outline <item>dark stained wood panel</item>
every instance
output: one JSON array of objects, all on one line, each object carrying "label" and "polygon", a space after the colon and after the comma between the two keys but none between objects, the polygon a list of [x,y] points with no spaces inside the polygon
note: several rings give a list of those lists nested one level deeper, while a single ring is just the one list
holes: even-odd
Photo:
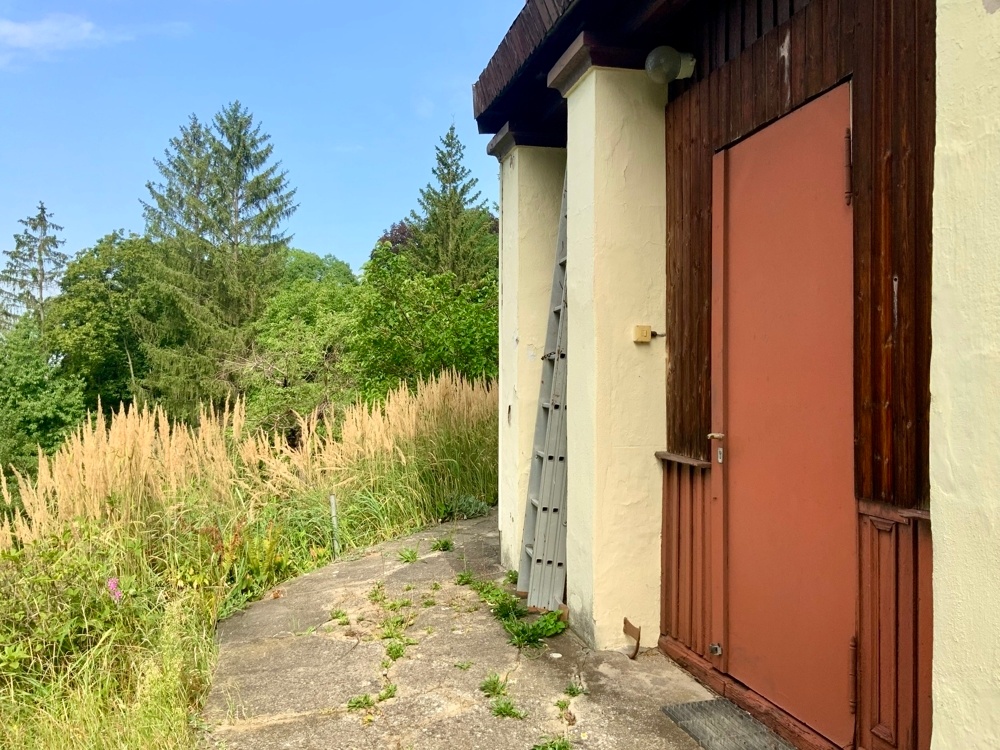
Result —
[{"label": "dark stained wood panel", "polygon": [[[712,153],[732,144],[849,78],[852,84],[852,201],[855,219],[855,480],[857,497],[907,507],[926,507],[929,495],[928,452],[930,336],[931,213],[934,129],[934,0],[717,0],[705,3],[689,22],[705,36],[696,48],[706,50],[695,81],[676,84],[668,111],[668,223],[677,222],[683,232],[668,232],[668,450],[705,458],[710,415],[699,394],[710,391],[710,369],[706,359],[708,331],[698,324],[710,314],[695,297],[709,294],[710,265],[710,189],[702,185]],[[706,119],[707,143],[691,139],[689,118]]]},{"label": "dark stained wood panel", "polygon": [[713,136],[710,114],[713,110],[712,96],[722,90],[717,86],[699,86],[682,95],[668,109],[666,154],[668,182],[667,251],[667,300],[668,316],[667,337],[668,451],[705,460],[708,448],[706,437],[710,430],[710,380],[707,376],[710,360],[710,328],[711,260],[701,251],[711,240],[711,145]]}]

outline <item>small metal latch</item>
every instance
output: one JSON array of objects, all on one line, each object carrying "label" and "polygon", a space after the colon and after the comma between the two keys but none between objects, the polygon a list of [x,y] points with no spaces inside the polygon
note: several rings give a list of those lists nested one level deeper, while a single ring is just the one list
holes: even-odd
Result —
[{"label": "small metal latch", "polygon": [[723,652],[723,646],[719,643],[713,643],[709,645],[709,653],[714,656],[721,656]]}]

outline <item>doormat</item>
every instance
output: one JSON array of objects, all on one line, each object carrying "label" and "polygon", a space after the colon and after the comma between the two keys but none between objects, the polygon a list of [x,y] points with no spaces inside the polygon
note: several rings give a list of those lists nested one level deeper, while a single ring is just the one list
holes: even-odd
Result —
[{"label": "doormat", "polygon": [[792,750],[794,749],[762,724],[727,700],[715,699],[667,706],[662,708],[664,713],[691,736],[706,750]]}]

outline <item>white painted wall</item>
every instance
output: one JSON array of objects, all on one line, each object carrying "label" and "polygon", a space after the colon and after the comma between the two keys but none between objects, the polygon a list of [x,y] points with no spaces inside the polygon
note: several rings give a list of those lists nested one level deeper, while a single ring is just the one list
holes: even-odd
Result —
[{"label": "white painted wall", "polygon": [[1000,0],[941,0],[938,4],[937,51],[937,97],[934,206],[930,466],[934,559],[933,750],[995,750],[1000,747],[1000,11]]},{"label": "white painted wall", "polygon": [[502,564],[510,570],[518,568],[542,368],[541,361],[545,341],[566,161],[565,149],[516,146],[501,156],[500,324],[499,517]]},{"label": "white painted wall", "polygon": [[598,649],[623,646],[622,617],[642,627],[645,645],[653,646],[659,634],[662,474],[654,452],[664,448],[666,437],[666,356],[664,339],[655,339],[651,345],[635,345],[631,339],[634,324],[649,324],[662,333],[666,315],[666,260],[665,87],[653,85],[643,72],[592,67],[568,93],[568,355],[567,418],[568,432],[567,575],[571,627]]}]

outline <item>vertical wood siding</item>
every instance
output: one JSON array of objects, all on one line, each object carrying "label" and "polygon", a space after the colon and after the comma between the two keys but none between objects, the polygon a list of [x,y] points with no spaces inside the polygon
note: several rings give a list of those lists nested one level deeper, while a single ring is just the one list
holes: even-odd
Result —
[{"label": "vertical wood siding", "polygon": [[709,469],[678,462],[664,461],[664,507],[663,511],[664,539],[664,600],[672,605],[662,607],[661,633],[672,637],[694,652],[707,658],[711,623],[711,578],[709,541],[711,491],[709,483]]},{"label": "vertical wood siding", "polygon": [[701,32],[691,47],[699,51],[698,79],[677,85],[667,109],[668,238],[667,243],[668,332],[668,451],[702,459],[707,458],[710,417],[709,310],[711,269],[711,156],[846,79],[853,81],[853,199],[855,215],[855,386],[856,489],[858,497],[906,507],[926,507],[929,492],[928,453],[930,326],[931,214],[934,123],[934,1],[928,0],[716,0],[700,5],[688,23]]},{"label": "vertical wood siding", "polygon": [[858,682],[860,692],[858,726],[860,746],[872,750],[910,750],[930,747],[931,692],[931,629],[930,590],[931,538],[929,524],[924,520],[902,517],[882,505],[871,504],[862,509],[859,540],[861,583]]}]

